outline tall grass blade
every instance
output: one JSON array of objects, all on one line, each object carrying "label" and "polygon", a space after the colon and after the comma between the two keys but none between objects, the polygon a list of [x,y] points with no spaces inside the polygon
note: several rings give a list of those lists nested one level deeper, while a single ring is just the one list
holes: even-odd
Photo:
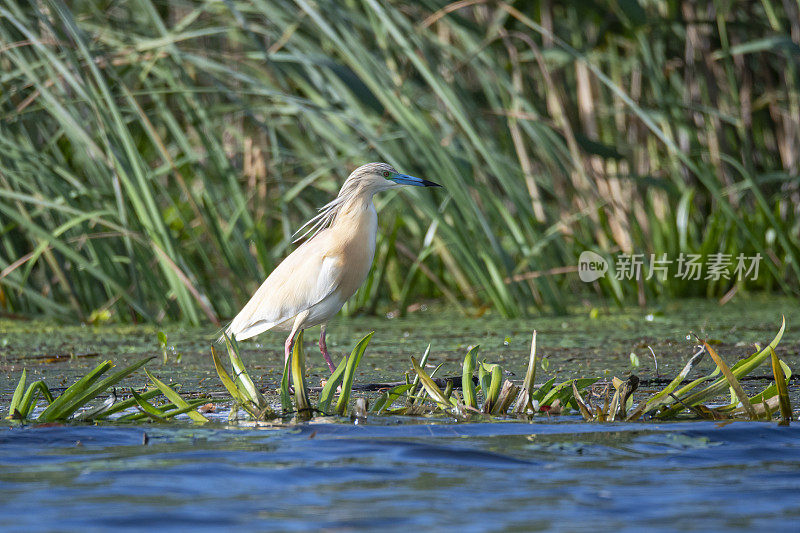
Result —
[{"label": "tall grass blade", "polygon": [[[0,217],[9,222],[0,234],[0,280],[12,311],[72,318],[103,309],[114,320],[184,320],[200,324],[231,315],[291,248],[291,233],[334,195],[350,170],[367,160],[385,160],[402,170],[440,179],[448,191],[414,191],[377,204],[382,218],[396,220],[388,231],[380,225],[376,267],[347,311],[379,312],[392,300],[444,299],[457,308],[491,306],[500,316],[519,316],[542,310],[562,312],[576,285],[574,266],[583,250],[593,248],[613,262],[612,251],[629,250],[649,256],[720,253],[762,258],[760,275],[687,281],[677,276],[623,281],[609,275],[583,288],[617,302],[678,296],[720,296],[740,288],[796,294],[800,271],[799,214],[793,203],[798,193],[795,117],[800,113],[794,39],[789,22],[797,8],[771,1],[769,10],[714,6],[721,25],[707,24],[706,49],[685,46],[688,28],[707,13],[689,4],[681,21],[667,23],[661,3],[643,3],[648,38],[617,9],[586,3],[552,3],[534,11],[506,2],[467,2],[451,13],[427,3],[348,2],[332,10],[320,2],[195,2],[190,7],[156,0],[117,3],[111,12],[85,2],[7,0],[0,3],[2,74],[0,89]],[[681,56],[686,66],[663,76],[660,67]],[[712,58],[725,68],[702,68],[704,58]],[[490,119],[475,120],[476,109]]]}]

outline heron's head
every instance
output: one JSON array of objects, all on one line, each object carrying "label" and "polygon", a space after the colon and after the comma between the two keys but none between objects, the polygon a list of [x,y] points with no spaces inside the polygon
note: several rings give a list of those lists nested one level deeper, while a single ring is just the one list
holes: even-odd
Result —
[{"label": "heron's head", "polygon": [[312,239],[321,230],[330,226],[341,213],[346,212],[354,205],[362,205],[361,201],[366,200],[371,201],[373,195],[378,192],[406,185],[425,187],[442,187],[433,182],[399,173],[390,165],[383,163],[369,163],[354,170],[345,181],[337,197],[320,209],[318,214],[301,227],[295,235],[299,234],[304,228],[309,227],[295,242],[304,238],[310,234]]},{"label": "heron's head", "polygon": [[357,190],[373,194],[382,191],[406,185],[425,187],[442,187],[439,185],[430,181],[400,173],[391,166],[385,163],[369,163],[355,169],[345,182],[340,193],[340,197],[346,190],[350,192]]}]

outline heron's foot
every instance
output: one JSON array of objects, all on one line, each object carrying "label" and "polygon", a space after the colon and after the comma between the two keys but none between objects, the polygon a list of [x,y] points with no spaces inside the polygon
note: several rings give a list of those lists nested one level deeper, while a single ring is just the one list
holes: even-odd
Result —
[{"label": "heron's foot", "polygon": [[[293,385],[289,384],[288,389],[289,394],[293,395],[294,393],[294,389]],[[280,393],[280,386],[276,391],[276,392]],[[261,392],[267,392],[265,391],[267,390],[263,391]]]},{"label": "heron's foot", "polygon": [[[320,379],[320,386],[324,388],[326,385],[328,381],[328,380],[324,378]],[[337,388],[337,394],[341,394],[342,390],[342,386],[340,383]]]}]

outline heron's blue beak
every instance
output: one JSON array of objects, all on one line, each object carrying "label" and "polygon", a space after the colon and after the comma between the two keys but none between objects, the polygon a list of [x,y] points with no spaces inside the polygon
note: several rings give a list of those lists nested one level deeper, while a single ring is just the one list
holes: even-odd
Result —
[{"label": "heron's blue beak", "polygon": [[392,174],[388,179],[402,185],[422,186],[427,187],[441,187],[441,185],[430,181],[415,177],[402,174]]}]

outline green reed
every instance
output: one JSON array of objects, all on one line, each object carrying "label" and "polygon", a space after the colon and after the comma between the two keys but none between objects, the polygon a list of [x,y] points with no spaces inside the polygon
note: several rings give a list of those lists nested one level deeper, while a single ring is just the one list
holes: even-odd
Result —
[{"label": "green reed", "polygon": [[[147,0],[123,3],[8,0],[0,10],[0,310],[95,321],[184,319],[193,323],[219,322],[233,314],[291,247],[291,233],[334,195],[350,170],[367,160],[384,160],[404,171],[441,182],[447,189],[420,196],[413,191],[377,199],[381,222],[375,265],[367,282],[345,309],[349,314],[433,298],[467,310],[489,306],[505,317],[541,310],[563,312],[571,294],[590,291],[617,301],[682,295],[727,296],[749,289],[797,293],[800,276],[800,153],[800,103],[796,5],[774,1],[687,6],[677,1],[557,5],[547,0],[519,7],[503,2],[480,2],[444,11],[445,2],[404,3],[264,0],[188,3]],[[590,248],[612,261],[618,251],[644,253],[646,274],[652,254],[759,255],[764,259],[757,280],[718,279],[684,280],[673,275],[633,281],[609,275],[588,286],[576,280],[577,257]]]}]

